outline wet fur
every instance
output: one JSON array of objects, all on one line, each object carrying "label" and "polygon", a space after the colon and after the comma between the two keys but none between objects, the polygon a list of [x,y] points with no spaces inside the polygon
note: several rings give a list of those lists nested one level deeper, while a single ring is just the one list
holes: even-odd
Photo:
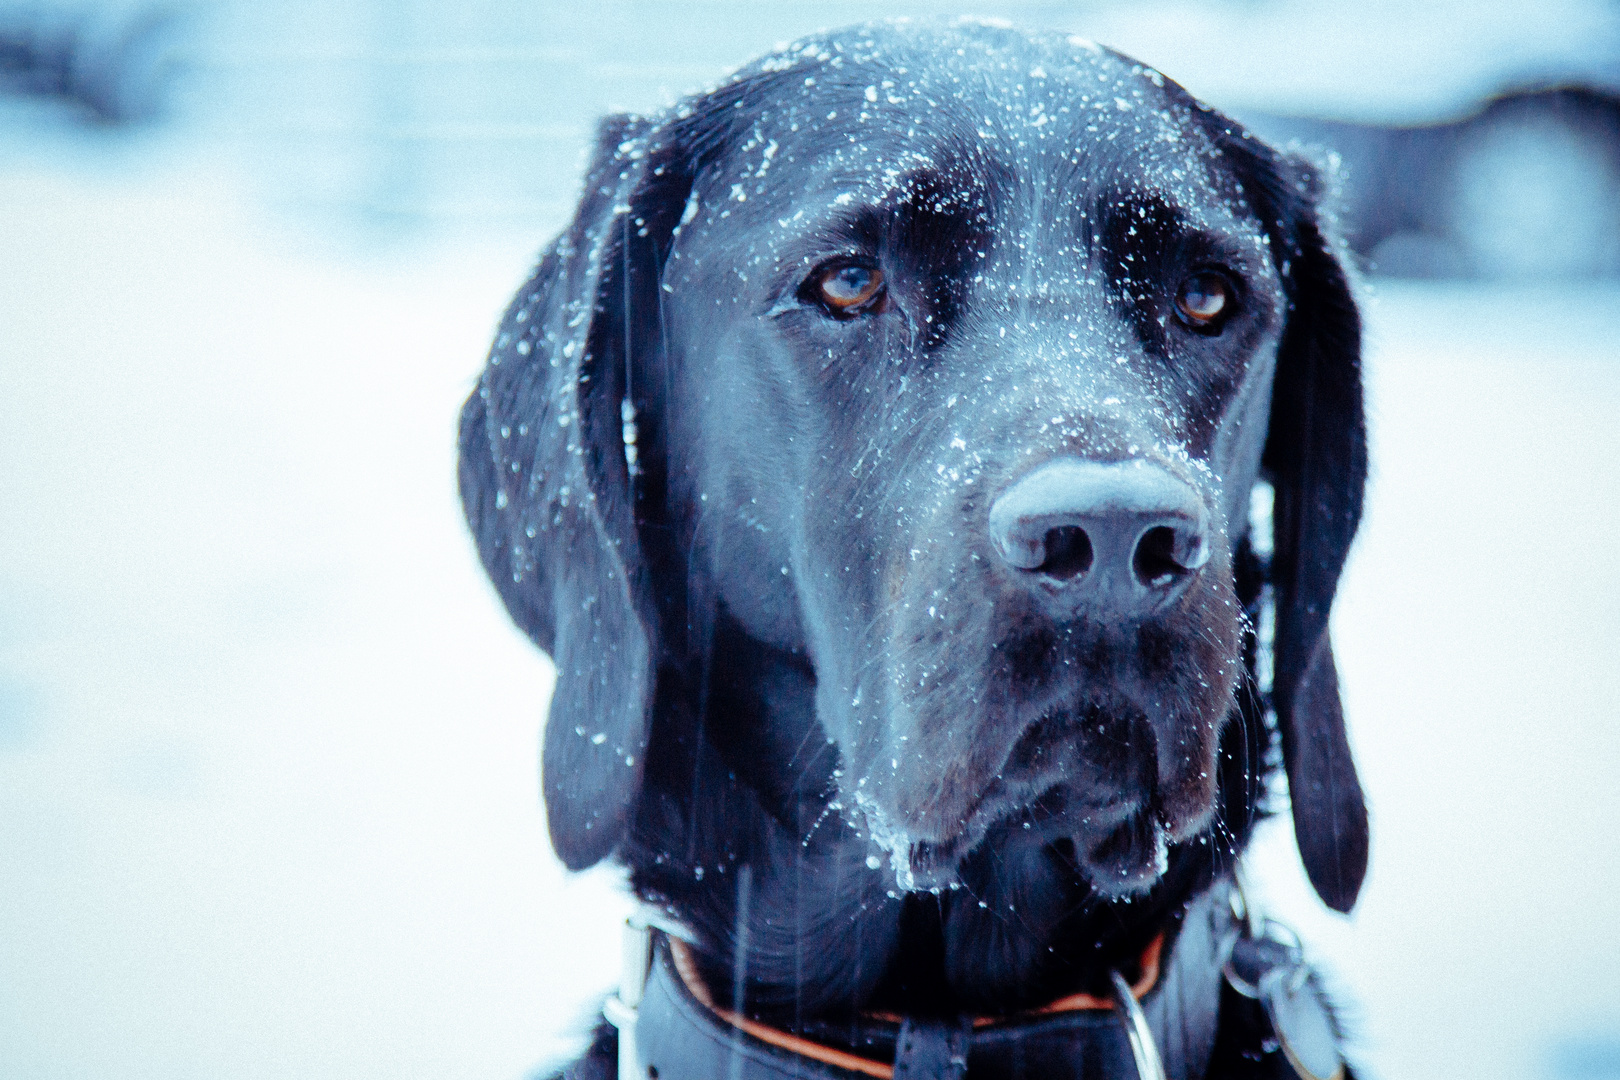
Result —
[{"label": "wet fur", "polygon": [[[1055,39],[973,27],[856,30],[764,62],[663,118],[606,120],[578,215],[516,298],[462,421],[462,493],[483,560],[513,617],[558,663],[546,740],[545,787],[553,841],[570,867],[617,857],[639,892],[699,932],[706,975],[721,993],[740,974],[751,1010],[787,1026],[876,1007],[910,1014],[1007,1012],[1101,983],[1232,865],[1260,809],[1273,730],[1256,687],[1254,627],[1268,570],[1247,539],[1247,491],[1225,491],[1207,464],[1217,452],[1259,457],[1276,490],[1276,708],[1305,862],[1324,899],[1347,910],[1366,859],[1366,820],[1343,732],[1324,620],[1358,516],[1365,469],[1355,305],[1317,213],[1317,179],[1131,61]],[[1200,206],[1175,205],[1140,180],[1146,137],[1084,143],[1087,170],[1034,175],[975,136],[976,91],[921,114],[891,112],[861,136],[875,160],[909,145],[894,123],[923,129],[933,164],[913,170],[897,201],[837,219],[835,241],[885,253],[905,316],[860,339],[801,310],[736,309],[753,248],[814,176],[813,163],[847,145],[852,120],[818,125],[793,141],[782,126],[798,103],[858,111],[881,76],[945,67],[946,39],[1010,65],[1076,65],[1142,91],[1179,126],[1186,160],[1209,170]],[[1055,618],[981,553],[984,504],[1032,462],[1063,452],[1106,459],[1146,453],[1206,494],[1223,527],[1213,558],[1183,605],[1130,628]],[[1252,249],[1216,252],[1247,273],[1253,316],[1219,346],[1171,337],[1162,318],[1162,278],[1186,263],[1190,213],[1254,233]],[[999,387],[1116,379],[1127,405],[1119,415],[1066,397],[1074,422],[1053,432],[1015,395],[974,393],[987,374]],[[1039,298],[1005,230],[1029,214],[1074,225],[1049,258],[1073,269],[1067,299]],[[1276,348],[1271,410],[1220,451],[1251,356]],[[985,451],[972,486],[931,469],[959,425]],[[904,860],[947,881],[937,894],[896,888]],[[634,401],[635,472],[625,464],[623,399]],[[1151,861],[1159,822],[1174,830],[1162,874]],[[764,138],[786,148],[756,175]]]}]

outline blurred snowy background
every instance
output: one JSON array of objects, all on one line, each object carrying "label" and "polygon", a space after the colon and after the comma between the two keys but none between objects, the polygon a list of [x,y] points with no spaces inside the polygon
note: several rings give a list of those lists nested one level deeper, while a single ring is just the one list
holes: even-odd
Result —
[{"label": "blurred snowy background", "polygon": [[1284,822],[1269,827],[1250,860],[1267,904],[1297,927],[1349,999],[1365,1076],[1599,1080],[1620,1075],[1620,571],[1608,555],[1620,533],[1620,112],[1620,4],[1587,0],[1504,6],[1254,0],[766,5],[727,0],[514,3],[0,0],[0,844],[0,1077],[21,1079],[520,1078],[569,1051],[617,967],[617,925],[627,907],[610,872],[567,877],[546,849],[535,762],[550,666],[508,626],[464,536],[453,486],[453,423],[501,306],[571,205],[593,119],[608,109],[654,110],[793,35],[876,16],[973,12],[1082,33],[1136,55],[1272,134],[1335,144],[1344,155],[1353,238],[1374,269],[1366,284],[1375,479],[1335,623],[1352,731],[1374,817],[1374,861],[1360,908],[1348,920],[1325,914],[1304,885]]}]

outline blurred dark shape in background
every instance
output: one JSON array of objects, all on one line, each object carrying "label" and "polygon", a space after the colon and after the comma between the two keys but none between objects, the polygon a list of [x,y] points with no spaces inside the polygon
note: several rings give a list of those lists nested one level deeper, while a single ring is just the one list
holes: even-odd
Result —
[{"label": "blurred dark shape in background", "polygon": [[160,115],[174,72],[181,27],[180,12],[170,7],[138,3],[76,3],[0,4],[0,88],[9,93],[63,99],[82,107],[95,120],[116,124],[150,120]]},{"label": "blurred dark shape in background", "polygon": [[[162,0],[53,0],[24,4],[0,0],[0,91],[73,102],[78,114],[113,126],[152,121],[173,97],[193,132],[232,141],[272,202],[291,203],[395,234],[463,228],[548,230],[573,199],[579,161],[597,117],[610,110],[658,108],[765,49],[796,20],[720,0],[690,8],[607,1],[588,10],[489,2],[461,10],[365,3],[273,5],[196,0],[186,14]],[[1270,141],[1339,162],[1343,231],[1365,269],[1376,275],[1438,279],[1518,280],[1620,274],[1620,81],[1610,42],[1592,41],[1572,69],[1525,57],[1473,82],[1476,89],[1389,124],[1347,117],[1318,102],[1309,116],[1216,99]],[[1086,13],[1038,2],[1011,5],[1022,22],[1085,29]],[[1388,78],[1362,56],[1345,58],[1342,84]],[[816,20],[854,22],[875,14],[864,5],[834,5]],[[173,86],[182,68],[191,76],[189,99]],[[1175,71],[1197,94],[1200,73]]]},{"label": "blurred dark shape in background", "polygon": [[1348,241],[1372,273],[1398,277],[1518,279],[1598,276],[1620,273],[1620,96],[1593,87],[1572,86],[1504,93],[1457,120],[1412,126],[1389,126],[1266,116],[1246,117],[1252,128],[1272,142],[1327,149],[1339,158],[1343,227]]}]

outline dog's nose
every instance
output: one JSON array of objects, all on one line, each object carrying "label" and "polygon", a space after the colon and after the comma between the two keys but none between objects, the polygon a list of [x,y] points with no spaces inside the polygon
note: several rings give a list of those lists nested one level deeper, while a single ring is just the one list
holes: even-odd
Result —
[{"label": "dog's nose", "polygon": [[1042,465],[1015,482],[994,501],[988,517],[992,540],[1003,560],[1018,571],[1020,579],[1038,587],[1069,607],[1117,615],[1144,614],[1181,594],[1208,559],[1208,513],[1196,491],[1160,467],[1140,460],[1106,463],[1062,457]]}]

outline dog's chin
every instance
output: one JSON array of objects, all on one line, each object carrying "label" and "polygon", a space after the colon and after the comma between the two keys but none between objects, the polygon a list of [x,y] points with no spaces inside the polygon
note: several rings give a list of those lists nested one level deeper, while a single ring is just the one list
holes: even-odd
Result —
[{"label": "dog's chin", "polygon": [[875,800],[858,792],[854,800],[860,812],[859,826],[864,826],[867,835],[878,850],[869,856],[867,862],[869,869],[880,870],[886,860],[897,888],[901,892],[938,892],[960,886],[960,865],[982,834],[982,829],[962,832],[942,840],[921,840]]},{"label": "dog's chin", "polygon": [[1083,846],[1078,837],[1075,847],[1078,862],[1095,892],[1109,898],[1121,898],[1146,892],[1162,877],[1168,868],[1171,838],[1169,829],[1158,814],[1144,807],[1088,846]]},{"label": "dog's chin", "polygon": [[[1045,817],[1024,806],[988,827],[935,841],[912,839],[896,829],[874,828],[871,834],[885,853],[898,891],[936,893],[960,887],[963,863],[971,856],[999,847],[1028,849],[1031,844],[1056,847],[1100,897],[1120,899],[1148,892],[1168,870],[1170,845],[1177,839],[1160,811],[1147,804],[1115,803],[1072,816]],[[873,856],[874,869],[882,865],[883,858]]]}]

